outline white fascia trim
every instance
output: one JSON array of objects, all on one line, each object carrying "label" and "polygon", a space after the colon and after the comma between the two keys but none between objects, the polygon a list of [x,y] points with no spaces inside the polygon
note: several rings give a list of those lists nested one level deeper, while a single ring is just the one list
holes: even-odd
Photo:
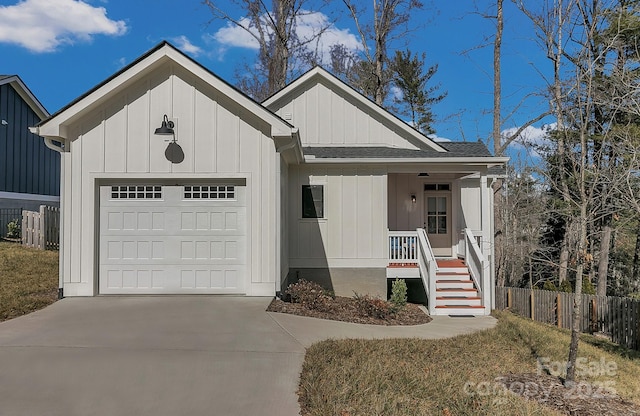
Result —
[{"label": "white fascia trim", "polygon": [[494,157],[480,158],[468,157],[446,158],[317,158],[306,154],[305,159],[305,163],[314,164],[423,164],[427,163],[432,164],[462,164],[487,166],[490,167],[504,164],[509,161],[509,157]]},{"label": "white fascia trim", "polygon": [[0,191],[0,199],[25,200],[39,201],[46,202],[60,202],[60,196],[41,195],[37,194],[19,193],[8,192]]}]

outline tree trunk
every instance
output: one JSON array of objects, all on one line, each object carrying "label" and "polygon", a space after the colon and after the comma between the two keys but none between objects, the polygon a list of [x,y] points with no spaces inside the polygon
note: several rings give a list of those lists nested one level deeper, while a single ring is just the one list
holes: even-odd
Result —
[{"label": "tree trunk", "polygon": [[636,232],[636,239],[634,255],[633,264],[633,283],[637,289],[640,278],[640,225],[639,225]]},{"label": "tree trunk", "polygon": [[607,290],[608,269],[612,234],[612,228],[610,224],[606,224],[602,226],[601,235],[600,250],[598,268],[597,290],[596,292],[597,296],[606,296]]},{"label": "tree trunk", "polygon": [[569,256],[568,239],[569,227],[567,227],[561,244],[559,260],[559,264],[558,283],[560,284],[567,279],[568,264]]},{"label": "tree trunk", "polygon": [[[493,68],[494,70],[493,95],[493,129],[492,133],[494,148],[494,156],[501,156],[502,151],[501,144],[501,48],[503,29],[503,0],[496,0],[496,6],[497,10],[496,19],[496,31],[494,43]],[[494,223],[496,227],[494,238],[495,253],[497,258],[496,264],[499,265],[497,280],[498,286],[504,286],[505,279],[503,266],[506,253],[504,248],[506,239],[503,231],[504,227],[505,216],[502,211],[504,203],[501,190],[502,184],[502,180],[498,179],[493,185],[494,195]]]}]

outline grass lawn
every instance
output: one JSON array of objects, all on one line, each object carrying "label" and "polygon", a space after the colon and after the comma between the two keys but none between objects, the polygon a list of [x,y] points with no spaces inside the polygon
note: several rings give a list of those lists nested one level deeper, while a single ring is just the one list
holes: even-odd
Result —
[{"label": "grass lawn", "polygon": [[[331,340],[318,343],[308,349],[303,366],[299,389],[300,404],[304,415],[444,415],[553,415],[562,414],[529,400],[504,392],[496,382],[495,378],[509,374],[538,373],[538,358],[550,363],[567,361],[569,332],[521,318],[505,312],[495,314],[499,320],[496,328],[472,334],[443,340]],[[585,360],[585,374],[577,380],[591,383],[582,387],[581,394],[600,392],[602,385],[608,389],[604,393],[614,391],[625,399],[640,404],[640,353],[622,349],[613,344],[585,335],[579,347],[579,358]]]},{"label": "grass lawn", "polygon": [[45,251],[27,248],[15,243],[0,242],[0,321],[2,321],[33,312],[57,301],[58,283],[58,251]]}]

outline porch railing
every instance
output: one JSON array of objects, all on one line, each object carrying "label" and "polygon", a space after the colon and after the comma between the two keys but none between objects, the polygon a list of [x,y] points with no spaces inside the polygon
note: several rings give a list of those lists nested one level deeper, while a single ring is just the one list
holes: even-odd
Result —
[{"label": "porch railing", "polygon": [[435,315],[436,293],[436,281],[437,265],[436,260],[425,230],[420,228],[417,231],[418,253],[418,264],[426,293],[427,295],[429,311],[430,315]]},{"label": "porch railing", "polygon": [[486,306],[490,304],[490,294],[489,281],[488,264],[478,244],[476,236],[474,236],[470,229],[464,229],[465,260],[469,269],[471,277],[478,290],[482,300],[482,304]]},{"label": "porch railing", "polygon": [[418,234],[414,231],[389,231],[389,263],[418,263],[418,251],[417,247],[418,239]]}]

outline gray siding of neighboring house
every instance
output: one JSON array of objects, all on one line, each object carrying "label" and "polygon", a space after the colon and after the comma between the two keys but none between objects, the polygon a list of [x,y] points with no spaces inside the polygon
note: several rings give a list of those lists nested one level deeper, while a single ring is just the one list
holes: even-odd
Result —
[{"label": "gray siding of neighboring house", "polygon": [[[42,138],[31,133],[27,128],[37,125],[41,120],[10,84],[0,85],[0,191],[40,195],[59,196],[60,178],[60,155],[45,146]],[[1,121],[6,120],[6,124]]]}]

